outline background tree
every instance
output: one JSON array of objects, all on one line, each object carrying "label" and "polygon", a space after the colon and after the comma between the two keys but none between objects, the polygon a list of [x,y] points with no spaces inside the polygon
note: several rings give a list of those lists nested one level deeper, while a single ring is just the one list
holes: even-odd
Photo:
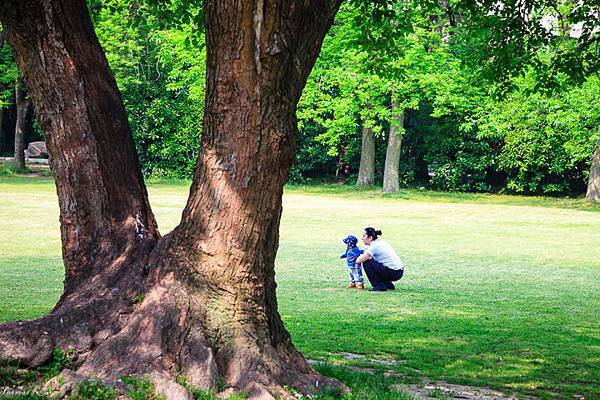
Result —
[{"label": "background tree", "polygon": [[587,199],[595,201],[600,201],[600,139],[596,144],[595,149],[593,154],[592,165],[590,169],[588,184],[586,195]]},{"label": "background tree", "polygon": [[17,112],[17,118],[15,127],[14,142],[14,156],[16,168],[19,170],[25,170],[25,137],[28,126],[31,124],[31,102],[27,95],[26,89],[23,87],[23,83],[21,77],[16,79],[15,88],[15,96]]},{"label": "background tree", "polygon": [[362,130],[361,151],[360,166],[356,183],[357,186],[366,186],[373,185],[375,181],[374,179],[375,169],[375,138],[372,129],[367,126],[363,126]]},{"label": "background tree", "polygon": [[386,150],[385,168],[383,182],[383,188],[384,192],[397,192],[399,189],[399,165],[402,139],[404,134],[404,110],[400,108],[399,102],[395,100],[392,105],[392,116],[393,120],[390,124],[388,142]]}]

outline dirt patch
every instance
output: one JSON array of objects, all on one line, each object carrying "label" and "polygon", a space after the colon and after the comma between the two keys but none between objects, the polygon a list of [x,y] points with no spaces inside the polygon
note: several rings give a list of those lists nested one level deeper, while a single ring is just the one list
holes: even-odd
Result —
[{"label": "dirt patch", "polygon": [[344,360],[348,360],[352,361],[353,360],[366,362],[372,364],[382,365],[387,366],[396,366],[406,363],[402,360],[384,359],[377,359],[369,358],[364,355],[346,352],[341,352],[339,353],[334,353],[331,355],[335,356],[340,357]]},{"label": "dirt patch", "polygon": [[[535,400],[535,397],[527,397],[519,396],[518,398],[516,393],[508,394],[488,388],[463,385],[451,384],[441,381],[433,381],[426,378],[422,378],[422,384],[398,384],[391,386],[396,390],[410,395],[417,399],[436,399],[459,400],[517,400],[515,399]],[[403,360],[375,359],[359,354],[342,352],[331,354],[347,361],[357,361],[367,363],[374,365],[395,366],[401,366],[407,369]],[[344,368],[354,372],[372,375],[376,374],[379,368],[373,367],[361,367],[343,364]],[[403,373],[393,370],[387,370],[382,373],[386,378],[391,377],[402,377]],[[322,361],[308,360],[309,363],[313,365],[322,363]],[[342,364],[329,361],[329,363],[336,365],[342,365]],[[416,369],[408,368],[418,373],[422,372]]]},{"label": "dirt patch", "polygon": [[392,386],[397,390],[405,393],[409,393],[417,399],[448,399],[457,400],[461,399],[474,400],[506,400],[527,399],[532,400],[536,398],[532,397],[518,397],[514,394],[508,395],[498,391],[487,388],[451,384],[441,381],[435,382],[430,381],[423,385],[404,385],[400,384]]}]

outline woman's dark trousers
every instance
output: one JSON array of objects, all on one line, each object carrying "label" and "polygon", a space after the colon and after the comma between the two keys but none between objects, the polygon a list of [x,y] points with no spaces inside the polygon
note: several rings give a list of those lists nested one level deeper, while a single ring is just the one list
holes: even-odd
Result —
[{"label": "woman's dark trousers", "polygon": [[400,279],[403,275],[403,270],[397,270],[391,269],[376,261],[372,259],[363,262],[363,268],[371,284],[374,289],[380,291],[393,290],[395,288],[392,282]]}]

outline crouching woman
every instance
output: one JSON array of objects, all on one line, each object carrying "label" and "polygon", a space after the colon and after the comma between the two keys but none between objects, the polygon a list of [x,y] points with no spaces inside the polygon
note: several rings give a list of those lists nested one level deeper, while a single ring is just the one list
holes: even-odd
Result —
[{"label": "crouching woman", "polygon": [[389,244],[378,237],[382,235],[382,232],[371,227],[367,227],[364,232],[362,238],[363,243],[368,246],[364,254],[359,256],[356,262],[362,264],[364,270],[370,282],[372,287],[369,291],[381,291],[394,290],[396,286],[391,282],[399,280],[403,276],[404,270],[404,265],[398,256]]}]

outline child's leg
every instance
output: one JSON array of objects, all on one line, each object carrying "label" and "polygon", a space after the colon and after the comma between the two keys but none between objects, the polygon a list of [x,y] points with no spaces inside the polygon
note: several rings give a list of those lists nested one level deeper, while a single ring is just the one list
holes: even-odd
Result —
[{"label": "child's leg", "polygon": [[349,266],[347,267],[348,271],[349,282],[350,284],[354,283],[353,268]]},{"label": "child's leg", "polygon": [[356,269],[356,278],[355,282],[362,284],[364,283],[364,280],[362,272],[362,265],[359,264]]}]

